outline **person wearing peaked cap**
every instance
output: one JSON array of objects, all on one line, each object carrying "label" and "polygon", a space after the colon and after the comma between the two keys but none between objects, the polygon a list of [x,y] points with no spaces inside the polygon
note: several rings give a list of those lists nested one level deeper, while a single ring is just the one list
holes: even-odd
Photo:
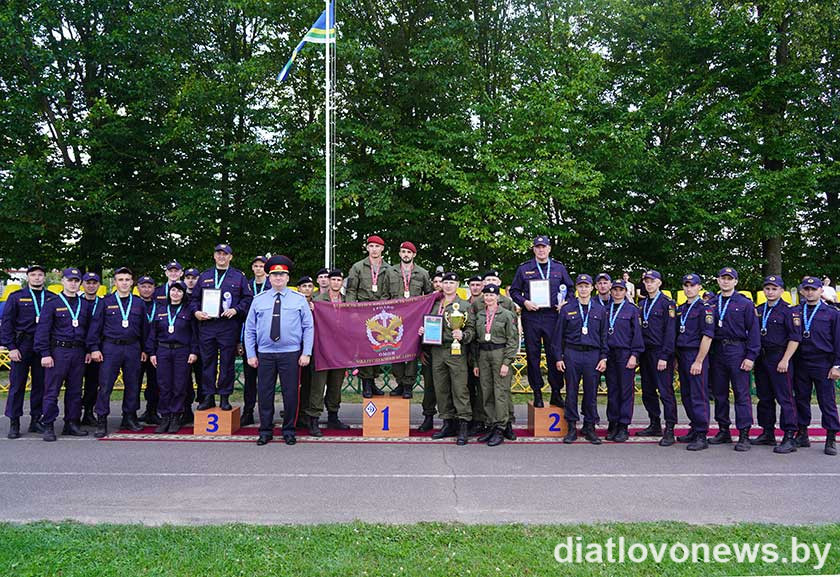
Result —
[{"label": "person wearing peaked cap", "polygon": [[[481,274],[482,284],[482,288],[490,284],[494,284],[502,287],[501,275],[499,270],[491,269]],[[511,298],[500,292],[498,296],[498,305],[508,310],[516,315],[516,306]],[[483,297],[476,299],[471,302],[471,311],[475,314],[484,308],[484,301]]]},{"label": "person wearing peaked cap", "polygon": [[799,430],[796,437],[797,446],[806,447],[811,446],[807,431],[811,421],[811,396],[815,388],[822,419],[821,424],[826,431],[825,454],[836,455],[836,435],[840,428],[835,393],[835,383],[840,377],[840,312],[823,302],[821,298],[823,290],[822,284],[817,277],[806,276],[798,286],[803,296],[802,309],[802,340],[794,360],[794,396],[796,403]]},{"label": "person wearing peaked cap", "polygon": [[[143,348],[149,325],[144,302],[132,294],[133,274],[127,267],[118,267],[114,274],[115,292],[105,296],[94,314],[87,335],[87,347],[91,354],[91,360],[101,363],[99,385],[95,407],[97,419],[95,437],[102,438],[108,434],[107,420],[110,413],[110,399],[118,376],[121,372],[124,385],[122,408],[122,427],[134,431],[143,430],[137,419],[140,402],[140,392],[142,368],[141,363],[147,360]],[[147,411],[158,413],[156,404],[150,408],[147,401]]]},{"label": "person wearing peaked cap", "polygon": [[184,282],[187,290],[187,294],[191,296],[194,289],[197,283],[200,272],[195,268],[189,268],[184,271]]},{"label": "person wearing peaked cap", "polygon": [[279,378],[284,406],[282,433],[286,444],[293,446],[296,442],[295,428],[298,418],[300,379],[300,372],[309,366],[312,352],[314,333],[313,317],[306,297],[287,288],[292,264],[290,259],[281,255],[274,255],[268,261],[267,266],[271,288],[254,297],[245,322],[245,346],[249,364],[258,370],[258,391],[260,422],[258,445],[266,445],[273,437],[274,406],[276,385]]},{"label": "person wearing peaked cap", "polygon": [[[257,370],[247,363],[247,357],[244,346],[244,324],[242,322],[239,342],[237,348],[237,356],[241,356],[243,369],[243,405],[240,420],[240,427],[249,426],[255,423],[254,413],[257,401]],[[248,282],[254,296],[270,288],[266,268],[268,260],[265,256],[258,255],[251,260],[251,269],[254,275]]]},{"label": "person wearing peaked cap", "polygon": [[[145,422],[152,425],[160,425],[160,419],[157,410],[159,403],[159,390],[155,368],[145,354],[141,358],[141,370],[140,383],[146,382],[143,390],[143,396],[146,402],[146,410],[137,418],[137,422]],[[165,301],[159,301],[156,297],[156,285],[154,279],[147,275],[137,278],[136,285],[137,291],[144,306],[147,323],[151,323],[157,313],[165,305]],[[119,427],[123,428],[131,428],[134,424],[124,418]],[[140,401],[138,396],[137,402],[139,406]]]},{"label": "person wearing peaked cap", "polygon": [[27,288],[12,292],[7,299],[0,324],[0,345],[8,349],[10,362],[9,388],[4,415],[10,419],[9,440],[21,437],[20,418],[23,413],[24,401],[27,378],[31,378],[29,432],[43,433],[39,422],[43,411],[44,381],[44,369],[41,364],[41,356],[34,348],[35,332],[46,303],[57,297],[45,288],[45,269],[39,265],[32,265],[27,270]]},{"label": "person wearing peaked cap", "polygon": [[82,380],[85,364],[90,360],[86,350],[85,341],[90,319],[90,304],[78,294],[81,277],[79,269],[69,267],[62,272],[62,291],[54,298],[45,302],[35,332],[33,349],[41,356],[41,366],[45,368],[45,381],[41,419],[44,441],[56,441],[54,423],[59,414],[58,399],[63,385],[65,390],[64,403],[64,427],[62,435],[85,436],[89,433],[79,428],[82,409]]},{"label": "person wearing peaked cap", "polygon": [[[99,381],[101,362],[92,361],[84,366],[82,403],[83,409],[83,414],[80,424],[86,426],[96,426],[96,418],[94,410],[99,388]],[[82,277],[82,289],[81,296],[90,302],[91,317],[96,313],[101,302],[101,298],[98,294],[101,284],[101,279],[98,273],[87,271]]]},{"label": "person wearing peaked cap", "polygon": [[[311,395],[311,388],[314,370],[314,363],[300,370],[300,384],[299,399],[309,399]],[[310,276],[306,275],[299,278],[297,282],[297,292],[305,297],[309,306],[310,311],[314,311],[313,295],[314,289],[314,284],[313,280]],[[303,420],[308,421],[305,415],[299,415],[301,425],[303,425]]]},{"label": "person wearing peaked cap", "polygon": [[[187,389],[185,404],[182,414],[181,422],[186,425],[194,423],[192,407],[197,397],[200,404],[201,400],[201,385],[202,363],[200,357],[191,366],[192,379]],[[192,298],[194,289],[197,283],[200,272],[195,268],[187,268],[184,272],[184,276],[183,281],[186,287],[186,293],[187,305]],[[244,426],[241,421],[239,425]]]},{"label": "person wearing peaked cap", "polygon": [[[442,343],[438,345],[431,345],[433,378],[438,408],[444,423],[442,428],[431,436],[434,439],[457,436],[456,445],[466,445],[472,412],[467,381],[467,362],[463,347],[472,341],[475,331],[474,318],[469,313],[469,303],[457,296],[458,278],[455,273],[449,272],[442,276],[442,298],[433,306],[433,313],[444,318],[442,330]],[[451,320],[453,315],[463,317],[463,327],[459,329],[452,329]],[[426,331],[422,325],[418,332],[422,337]]]},{"label": "person wearing peaked cap", "polygon": [[[429,294],[433,291],[428,271],[424,268],[416,264],[415,259],[417,252],[415,245],[409,241],[405,241],[400,244],[399,251],[400,263],[389,268],[386,273],[391,299],[409,298]],[[402,363],[394,363],[390,366],[397,385],[390,393],[391,396],[401,396],[408,399],[412,398],[417,375],[417,362],[415,358]]]},{"label": "person wearing peaked cap", "polygon": [[578,392],[583,380],[583,397],[581,409],[583,416],[582,436],[593,445],[600,445],[601,441],[596,432],[596,426],[600,421],[597,403],[597,392],[600,376],[607,368],[607,310],[592,297],[593,281],[589,274],[580,274],[576,279],[577,298],[569,301],[561,309],[552,340],[557,369],[564,375],[566,388],[565,417],[568,423],[568,432],[562,442],[569,444],[577,440],[576,424],[580,419],[578,408]]},{"label": "person wearing peaked cap", "polygon": [[[473,417],[470,423],[469,432],[470,436],[478,435],[484,437],[486,433],[492,433],[492,427],[487,427],[486,423],[488,418],[484,412],[484,405],[480,380],[475,374],[474,370],[477,365],[477,355],[471,353],[475,347],[470,347],[467,354],[468,372],[468,386],[470,393],[470,403],[473,409]],[[481,275],[472,275],[467,280],[468,296],[467,300],[470,304],[470,311],[474,310],[472,306],[484,301],[482,291],[484,284]]]},{"label": "person wearing peaked cap", "polygon": [[736,452],[750,451],[749,432],[753,422],[752,405],[750,393],[750,373],[761,349],[759,327],[753,302],[736,291],[738,273],[733,267],[724,267],[719,271],[717,280],[720,291],[712,301],[715,312],[715,337],[711,352],[710,373],[712,394],[715,400],[715,419],[719,426],[719,432],[708,442],[713,445],[731,443],[729,399],[730,386],[733,392],[735,403],[736,426],[739,432],[739,439],[735,447]]},{"label": "person wearing peaked cap", "polygon": [[[386,300],[400,287],[391,287],[389,271],[390,265],[383,259],[384,241],[380,236],[374,235],[367,238],[366,249],[368,256],[352,265],[347,275],[346,296],[347,302],[366,302]],[[375,381],[379,367],[375,366],[359,367],[359,376],[362,382],[362,396],[367,398],[384,395],[384,391],[375,385]]]},{"label": "person wearing peaked cap", "polygon": [[[642,399],[650,421],[649,426],[640,431],[636,432],[636,436],[662,436],[659,442],[660,446],[672,446],[675,442],[674,428],[677,422],[677,405],[673,382],[675,363],[674,345],[676,337],[676,303],[661,292],[662,278],[658,271],[650,269],[642,275],[645,296],[639,302],[642,321],[642,334],[645,348],[639,360],[642,392]],[[662,429],[661,417],[664,412],[665,430]]]},{"label": "person wearing peaked cap", "polygon": [[[301,396],[302,412],[308,420],[309,434],[315,437],[323,436],[318,423],[325,404],[328,412],[327,426],[329,429],[346,430],[351,428],[340,420],[338,414],[341,402],[341,389],[346,369],[331,369],[323,371],[314,371],[312,382],[308,399]],[[322,302],[341,303],[346,301],[342,292],[344,276],[340,269],[331,269],[326,273],[330,283],[326,290],[318,292],[312,299],[316,302]]]},{"label": "person wearing peaked cap", "polygon": [[154,293],[154,297],[158,303],[158,307],[165,306],[168,301],[169,295],[169,288],[175,283],[181,280],[184,274],[182,265],[178,261],[174,260],[167,263],[164,267],[164,269],[167,281],[159,286],[157,286]]},{"label": "person wearing peaked cap", "polygon": [[[765,445],[774,447],[774,452],[784,454],[796,451],[797,416],[792,387],[794,370],[791,360],[801,341],[801,310],[797,307],[788,307],[781,299],[784,289],[784,281],[780,275],[769,275],[763,280],[763,291],[767,300],[755,309],[760,322],[761,350],[754,367],[755,384],[758,401],[756,409],[757,421],[763,432],[757,437],[750,440],[751,445]],[[781,444],[777,446],[775,432],[777,402],[779,406],[780,424],[784,436]]]},{"label": "person wearing peaked cap", "polygon": [[318,293],[327,292],[329,289],[329,269],[323,267],[317,271],[315,280],[318,288]]},{"label": "person wearing peaked cap", "polygon": [[596,293],[595,297],[599,303],[608,308],[611,301],[610,291],[612,286],[612,279],[609,274],[602,272],[594,277]]},{"label": "person wearing peaked cap", "polygon": [[[556,368],[556,361],[551,340],[560,308],[566,299],[566,295],[573,285],[572,279],[563,263],[550,258],[551,244],[547,236],[539,236],[534,239],[533,246],[534,259],[524,262],[518,267],[510,288],[510,295],[514,302],[522,308],[521,317],[525,341],[528,381],[533,391],[535,407],[543,407],[542,389],[544,383],[540,367],[543,346],[548,360],[548,378],[551,389],[551,404],[562,408],[564,404],[560,391],[562,384],[560,375]],[[547,280],[548,290],[544,289]]]},{"label": "person wearing peaked cap", "polygon": [[[422,412],[424,419],[420,426],[416,430],[423,433],[434,429],[434,416],[437,412],[437,402],[434,384],[433,372],[431,362],[432,350],[430,345],[422,344],[421,367],[423,382]],[[431,276],[431,280],[433,292],[442,292],[442,282],[443,272],[439,265]]]},{"label": "person wearing peaked cap", "polygon": [[483,297],[482,290],[484,285],[483,280],[481,275],[474,275],[467,278],[468,298],[468,302],[472,303],[482,299]]},{"label": "person wearing peaked cap", "polygon": [[[215,407],[215,394],[220,396],[220,409],[226,411],[233,410],[228,398],[233,392],[235,377],[234,367],[237,348],[241,334],[241,324],[247,316],[253,295],[245,274],[230,265],[233,256],[231,246],[223,243],[216,245],[213,255],[215,266],[201,273],[190,304],[193,314],[199,322],[199,347],[202,364],[202,398],[197,410],[205,410]],[[204,291],[209,291],[206,300]]]},{"label": "person wearing peaked cap", "polygon": [[500,286],[496,284],[487,284],[482,290],[485,307],[475,316],[475,326],[480,335],[474,342],[476,365],[473,371],[474,376],[480,379],[481,399],[484,404],[482,414],[486,420],[487,430],[478,440],[487,442],[489,446],[496,446],[502,443],[505,437],[505,431],[510,427],[510,393],[512,374],[512,366],[519,349],[519,335],[516,316],[499,305]]}]

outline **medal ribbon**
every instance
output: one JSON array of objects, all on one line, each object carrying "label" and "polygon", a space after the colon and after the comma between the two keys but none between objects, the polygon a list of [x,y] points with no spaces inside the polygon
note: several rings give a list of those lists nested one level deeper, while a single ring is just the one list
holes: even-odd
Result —
[{"label": "medal ribbon", "polygon": [[67,308],[72,320],[78,322],[78,318],[80,313],[81,307],[81,298],[78,300],[76,309],[75,314],[72,310],[69,303],[62,292],[60,292],[59,296]]},{"label": "medal ribbon", "polygon": [[820,307],[822,303],[821,299],[814,308],[812,313],[809,318],[807,309],[808,305],[806,302],[803,306],[803,311],[804,331],[810,334],[810,328],[814,317],[817,311]]},{"label": "medal ribbon", "polygon": [[615,303],[613,301],[610,305],[609,322],[609,328],[614,329],[615,320],[626,302],[626,300],[623,300],[613,315],[613,312]]},{"label": "medal ribbon", "polygon": [[689,315],[693,307],[698,301],[703,300],[698,297],[693,300],[688,307],[680,317],[680,325],[684,328],[686,324]]},{"label": "medal ribbon", "polygon": [[183,305],[179,305],[175,312],[174,316],[170,314],[171,309],[171,305],[167,305],[167,309],[168,327],[174,327],[177,316],[181,310]]},{"label": "medal ribbon", "polygon": [[153,305],[151,313],[147,314],[147,319],[150,323],[153,322],[154,317],[156,312],[156,301],[153,301]]},{"label": "medal ribbon", "polygon": [[762,317],[761,330],[766,333],[767,324],[769,317],[772,313],[773,309],[777,306],[781,299],[771,306],[767,303],[765,304],[765,308],[763,312]]},{"label": "medal ribbon", "polygon": [[116,296],[116,300],[119,307],[123,322],[124,321],[128,321],[129,315],[133,302],[133,296],[130,292],[129,297],[128,305],[126,309],[123,308],[122,300],[119,295]]},{"label": "medal ribbon", "polygon": [[582,327],[588,330],[588,323],[590,314],[592,310],[592,303],[589,304],[585,315],[584,314],[583,307],[579,300],[578,302],[579,309],[582,321]]},{"label": "medal ribbon", "polygon": [[722,299],[723,299],[722,295],[718,295],[718,302],[719,318],[720,326],[722,326],[728,307],[731,301],[731,297],[727,297],[727,301],[724,307]]},{"label": "medal ribbon", "polygon": [[643,308],[643,319],[646,324],[648,323],[648,320],[651,313],[662,293],[660,290],[652,301],[648,297],[645,301]]},{"label": "medal ribbon", "polygon": [[45,301],[45,289],[41,289],[41,300],[39,304],[33,291],[30,287],[29,289],[30,295],[31,295],[35,311],[36,317],[40,317],[40,313]]},{"label": "medal ribbon", "polygon": [[214,283],[215,289],[219,290],[221,286],[224,281],[224,280],[229,269],[226,269],[224,273],[222,274],[221,278],[219,278],[218,273],[218,269],[214,268]]}]

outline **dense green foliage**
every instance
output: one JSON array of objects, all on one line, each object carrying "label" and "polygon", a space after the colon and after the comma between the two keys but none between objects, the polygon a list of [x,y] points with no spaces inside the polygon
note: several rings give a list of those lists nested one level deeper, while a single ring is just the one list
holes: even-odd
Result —
[{"label": "dense green foliage", "polygon": [[[554,252],[576,272],[659,267],[672,280],[691,269],[708,276],[725,263],[742,267],[742,284],[754,283],[763,271],[840,275],[840,123],[840,5],[835,0],[739,2],[724,0],[409,0],[398,2],[338,2],[337,189],[337,263],[346,267],[360,256],[364,236],[379,232],[389,243],[387,256],[394,261],[399,241],[411,238],[420,248],[419,261],[467,272],[495,264],[509,275],[527,257],[530,237],[547,232],[559,245]],[[283,252],[298,260],[300,272],[311,272],[321,264],[324,220],[323,56],[319,46],[307,46],[285,83],[274,80],[293,47],[324,7],[318,1],[211,0],[9,0],[0,5],[0,269],[38,261],[54,266],[70,263],[95,270],[125,263],[156,275],[167,258],[206,267],[215,241],[231,241],[241,268],[256,253]]]}]

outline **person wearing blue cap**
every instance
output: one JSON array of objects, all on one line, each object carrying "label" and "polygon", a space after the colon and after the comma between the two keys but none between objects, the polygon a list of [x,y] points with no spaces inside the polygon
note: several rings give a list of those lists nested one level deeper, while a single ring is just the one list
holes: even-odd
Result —
[{"label": "person wearing blue cap", "polygon": [[43,432],[39,423],[43,409],[44,379],[44,369],[41,365],[41,357],[34,348],[34,337],[45,303],[57,297],[45,288],[45,277],[46,271],[41,265],[32,265],[27,270],[27,287],[11,293],[6,302],[0,325],[0,345],[8,349],[11,363],[9,378],[9,390],[4,413],[10,420],[8,439],[20,438],[20,418],[23,413],[25,390],[27,378],[31,376],[29,432]]},{"label": "person wearing blue cap", "polygon": [[124,385],[122,407],[123,425],[134,432],[143,429],[137,419],[140,393],[141,361],[145,359],[143,345],[148,332],[149,322],[146,315],[146,305],[132,294],[133,272],[126,267],[119,267],[114,272],[115,292],[105,296],[93,317],[87,336],[87,347],[91,352],[91,361],[101,362],[100,383],[95,410],[97,417],[97,428],[94,436],[101,438],[108,434],[107,419],[110,412],[111,395],[118,376],[121,371]]},{"label": "person wearing blue cap", "polygon": [[821,423],[826,432],[824,452],[828,455],[836,455],[836,435],[840,428],[835,393],[835,383],[840,377],[840,312],[824,303],[821,299],[823,290],[821,283],[817,277],[808,276],[803,279],[798,288],[805,299],[802,305],[802,340],[794,361],[794,393],[796,404],[799,429],[796,438],[798,447],[809,447],[808,427],[811,421],[811,409],[810,405],[812,393],[815,389],[821,415]]},{"label": "person wearing blue cap", "polygon": [[[99,388],[99,382],[101,363],[92,361],[85,365],[83,380],[83,394],[82,399],[83,413],[81,424],[85,426],[96,426],[96,417],[94,409]],[[100,304],[101,299],[98,295],[101,284],[101,277],[95,272],[90,271],[83,274],[82,279],[82,291],[81,296],[90,302],[91,317],[95,314]]]},{"label": "person wearing blue cap", "polygon": [[561,377],[556,367],[552,343],[552,337],[560,308],[566,299],[566,295],[573,285],[572,279],[563,263],[550,258],[551,243],[547,236],[537,236],[533,242],[534,258],[521,264],[516,272],[510,288],[510,296],[522,309],[521,319],[525,341],[528,380],[533,392],[533,407],[543,407],[542,388],[544,383],[540,368],[543,346],[547,357],[548,367],[548,378],[551,389],[550,404],[560,407],[564,404],[560,391],[562,387]]},{"label": "person wearing blue cap", "polygon": [[[155,368],[146,355],[142,355],[141,360],[141,370],[140,383],[146,382],[143,394],[146,404],[146,410],[136,419],[151,425],[158,425],[161,421],[157,410],[159,403],[159,390]],[[146,323],[151,323],[156,316],[157,312],[162,306],[155,297],[155,281],[149,276],[144,275],[137,279],[137,291],[145,307]],[[136,425],[124,418],[120,427],[130,429]],[[137,403],[139,407],[139,392]]]},{"label": "person wearing blue cap", "polygon": [[682,287],[687,301],[677,308],[678,329],[675,342],[682,403],[690,424],[689,432],[676,438],[679,443],[688,443],[686,449],[690,451],[699,451],[708,449],[707,437],[710,417],[709,392],[709,353],[715,333],[714,308],[700,297],[703,287],[699,275],[692,273],[682,277]]},{"label": "person wearing blue cap", "polygon": [[583,396],[581,408],[584,417],[581,433],[588,442],[600,446],[601,441],[596,432],[596,426],[600,421],[597,404],[598,376],[606,371],[608,354],[607,337],[607,310],[592,297],[593,281],[589,274],[580,274],[576,279],[577,298],[569,301],[561,309],[553,337],[558,370],[564,375],[566,389],[565,418],[568,423],[568,432],[562,441],[567,444],[576,442],[578,434],[576,426],[581,417],[578,408],[578,392],[583,380]]},{"label": "person wearing blue cap", "polygon": [[[191,424],[194,422],[193,418],[192,405],[197,399],[199,403],[202,401],[201,388],[202,361],[199,355],[195,363],[191,364],[192,381],[188,387],[184,411],[182,417],[182,424]],[[201,272],[195,268],[187,268],[184,272],[184,282],[186,286],[187,295],[185,295],[188,301],[192,299],[194,290]],[[247,365],[246,361],[243,365]]]},{"label": "person wearing blue cap", "polygon": [[596,302],[602,304],[606,309],[610,304],[612,302],[612,298],[610,292],[612,285],[612,280],[609,274],[602,272],[595,276],[595,289],[597,293],[595,296]]},{"label": "person wearing blue cap", "polygon": [[608,357],[605,375],[608,393],[607,408],[608,429],[606,440],[625,443],[629,437],[628,429],[632,419],[634,407],[634,387],[635,373],[639,357],[645,348],[641,331],[640,310],[626,298],[626,282],[622,280],[614,280],[611,289],[612,302],[607,310],[607,335]]},{"label": "person wearing blue cap", "polygon": [[[676,303],[661,292],[662,278],[657,270],[647,270],[642,277],[645,295],[639,302],[642,321],[642,333],[645,349],[640,358],[640,370],[642,394],[642,400],[651,423],[645,429],[636,432],[636,436],[662,436],[659,446],[670,446],[675,443],[674,428],[677,422],[677,405],[673,382],[674,370],[674,348],[676,336]],[[665,430],[661,425],[661,416],[664,412]],[[663,405],[660,412],[660,400]]]},{"label": "person wearing blue cap", "polygon": [[[202,383],[204,396],[197,410],[206,410],[216,406],[215,399],[217,393],[220,397],[220,409],[225,410],[232,410],[229,398],[234,389],[235,373],[234,366],[237,348],[241,332],[241,324],[247,316],[253,297],[253,293],[244,274],[230,265],[233,255],[231,245],[222,242],[214,248],[215,267],[205,271],[200,275],[191,304],[194,315],[199,322],[200,355],[203,366]],[[218,312],[214,311],[215,316],[203,310],[204,290],[219,290]]]},{"label": "person wearing blue cap", "polygon": [[735,403],[736,426],[739,432],[739,439],[735,447],[735,451],[744,452],[750,450],[749,433],[753,420],[750,390],[750,374],[761,347],[759,328],[754,306],[751,300],[737,292],[738,274],[733,267],[725,267],[719,271],[717,279],[720,291],[712,301],[715,311],[716,326],[710,364],[711,389],[715,402],[715,419],[719,426],[719,431],[708,443],[715,445],[733,442],[730,430],[729,390],[731,385]]},{"label": "person wearing blue cap", "polygon": [[[781,299],[785,284],[780,275],[769,275],[764,280],[762,289],[768,301],[757,307],[756,313],[760,321],[761,349],[754,368],[756,392],[758,397],[757,410],[757,421],[764,431],[757,437],[750,440],[751,445],[773,445],[775,453],[784,454],[796,451],[795,434],[797,430],[797,419],[795,402],[793,396],[793,366],[791,362],[801,340],[801,312],[799,307],[789,307]],[[775,428],[777,402],[779,406],[779,424],[784,433],[781,445],[776,445]]]},{"label": "person wearing blue cap", "polygon": [[62,274],[62,290],[57,297],[45,302],[35,332],[34,349],[41,357],[41,364],[45,369],[45,382],[41,422],[43,427],[43,441],[56,441],[54,423],[59,414],[58,399],[63,385],[65,389],[64,402],[64,427],[62,435],[87,436],[88,432],[80,429],[83,366],[90,360],[85,343],[90,317],[89,302],[78,295],[82,275],[76,267],[65,268]]},{"label": "person wearing blue cap", "polygon": [[155,288],[154,295],[159,307],[167,306],[169,289],[174,283],[181,281],[183,274],[183,267],[177,260],[173,260],[164,265],[164,270],[167,281]]},{"label": "person wearing blue cap", "polygon": [[[247,363],[247,357],[244,347],[244,322],[242,325],[240,340],[241,344],[238,349],[238,354],[243,360],[243,406],[239,424],[244,427],[255,423],[254,415],[257,399],[257,370]],[[258,254],[251,262],[251,269],[254,275],[248,282],[254,296],[270,288],[265,269],[267,258]]]}]

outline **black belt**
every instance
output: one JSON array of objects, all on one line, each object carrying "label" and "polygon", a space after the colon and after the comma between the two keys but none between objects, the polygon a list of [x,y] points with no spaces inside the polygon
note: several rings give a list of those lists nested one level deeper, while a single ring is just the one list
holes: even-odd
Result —
[{"label": "black belt", "polygon": [[76,341],[64,341],[52,340],[52,347],[69,348],[84,348],[85,344],[84,342]]},{"label": "black belt", "polygon": [[33,333],[21,332],[17,332],[15,335],[15,340],[18,344],[19,343],[25,340],[29,340],[34,339],[34,331]]},{"label": "black belt", "polygon": [[139,339],[107,339],[106,337],[105,342],[116,345],[129,345],[137,343]]},{"label": "black belt", "polygon": [[185,347],[186,345],[178,343],[159,343],[159,346],[164,348],[173,349],[177,349]]},{"label": "black belt", "polygon": [[772,354],[783,353],[786,349],[786,347],[775,347],[769,346],[771,347],[762,347],[761,352],[766,355],[767,354]]},{"label": "black belt", "polygon": [[566,348],[581,352],[586,352],[595,350],[599,350],[600,347],[569,344],[564,345]]},{"label": "black belt", "polygon": [[489,351],[501,349],[507,347],[506,343],[488,343],[484,342],[478,344],[479,350],[484,351]]},{"label": "black belt", "polygon": [[716,342],[720,343],[718,344],[725,345],[731,345],[742,344],[746,343],[746,340],[740,339],[723,339]]}]

